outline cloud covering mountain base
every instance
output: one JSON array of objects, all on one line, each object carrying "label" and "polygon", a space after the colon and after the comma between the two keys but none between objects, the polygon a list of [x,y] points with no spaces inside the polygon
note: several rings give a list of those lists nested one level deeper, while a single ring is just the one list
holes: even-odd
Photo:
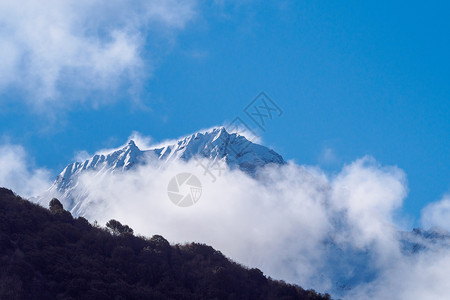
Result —
[{"label": "cloud covering mountain base", "polygon": [[[161,234],[173,242],[180,243],[194,241],[210,244],[235,260],[249,266],[256,266],[271,276],[323,291],[350,298],[385,298],[408,299],[410,295],[429,295],[431,288],[429,280],[422,280],[426,274],[433,279],[433,292],[444,297],[449,292],[447,276],[438,276],[442,266],[449,266],[450,256],[447,250],[433,249],[414,254],[404,251],[397,228],[404,227],[398,213],[407,194],[406,176],[403,171],[395,167],[382,167],[372,157],[364,157],[346,166],[336,175],[330,176],[317,168],[302,166],[291,163],[285,166],[269,166],[260,170],[255,179],[238,170],[225,170],[214,183],[194,161],[186,162],[178,161],[163,167],[149,163],[124,173],[101,174],[89,173],[80,176],[78,191],[90,197],[83,203],[87,218],[104,224],[113,217],[128,224],[142,235]],[[171,178],[181,172],[189,172],[195,175],[202,181],[203,188],[201,200],[192,207],[184,208],[175,206],[167,197],[167,185]]]},{"label": "cloud covering mountain base", "polygon": [[[258,267],[270,276],[345,298],[372,299],[445,299],[450,292],[449,281],[446,271],[450,266],[450,256],[448,248],[433,246],[416,253],[405,251],[397,228],[405,228],[400,211],[408,189],[404,172],[398,168],[381,166],[372,157],[363,157],[344,167],[338,174],[330,175],[318,168],[298,165],[292,162],[281,166],[267,166],[252,177],[238,170],[224,170],[214,183],[195,160],[185,162],[179,161],[163,166],[151,162],[122,173],[84,173],[79,180],[77,191],[89,196],[84,203],[87,218],[102,224],[113,218],[129,225],[139,234],[146,235],[161,234],[174,244],[194,241],[210,244],[234,260],[249,266]],[[198,203],[186,208],[176,206],[168,198],[167,185],[171,178],[181,172],[189,172],[197,176],[202,182],[202,196]],[[35,180],[40,171],[28,170],[26,174],[38,174],[34,176],[23,176],[25,182],[27,177],[35,178],[24,186],[46,182]],[[433,214],[426,212],[433,208],[423,210],[431,226]],[[0,185],[10,184],[6,177],[2,175]],[[19,163],[24,165],[26,160],[22,159]],[[71,203],[64,203],[67,208]]]}]

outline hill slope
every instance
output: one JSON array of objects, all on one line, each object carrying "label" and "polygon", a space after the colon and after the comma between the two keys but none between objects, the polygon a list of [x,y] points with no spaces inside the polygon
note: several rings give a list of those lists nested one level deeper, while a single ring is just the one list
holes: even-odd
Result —
[{"label": "hill slope", "polygon": [[149,239],[128,234],[114,235],[107,230],[92,226],[83,218],[74,219],[67,211],[50,211],[17,196],[9,190],[0,187],[0,299],[206,299],[328,299],[312,291],[306,291],[299,287],[268,279],[257,269],[248,269],[229,260],[211,247],[203,244],[171,245],[162,237],[156,235]]}]

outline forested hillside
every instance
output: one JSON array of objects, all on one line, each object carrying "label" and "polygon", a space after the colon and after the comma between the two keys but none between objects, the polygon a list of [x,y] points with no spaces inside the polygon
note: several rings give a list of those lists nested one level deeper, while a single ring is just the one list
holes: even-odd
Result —
[{"label": "forested hillside", "polygon": [[0,299],[183,299],[325,299],[329,298],[310,290],[305,290],[297,286],[266,278],[260,270],[246,268],[226,258],[223,254],[209,246],[202,244],[171,245],[161,236],[155,235],[151,238],[135,237],[131,228],[116,221],[109,222],[107,229],[92,225],[84,218],[74,219],[55,199],[51,204],[50,211],[19,197],[9,190],[0,187]]}]

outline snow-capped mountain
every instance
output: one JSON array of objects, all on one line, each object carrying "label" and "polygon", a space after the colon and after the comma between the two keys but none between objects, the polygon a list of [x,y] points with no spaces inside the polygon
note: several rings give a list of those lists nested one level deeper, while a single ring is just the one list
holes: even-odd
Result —
[{"label": "snow-capped mountain", "polygon": [[[83,162],[75,162],[68,165],[59,175],[49,190],[49,195],[57,195],[63,198],[70,204],[72,213],[78,214],[73,209],[77,204],[77,199],[74,199],[73,191],[77,187],[79,176],[85,172],[94,172],[99,176],[106,173],[124,172],[138,165],[151,161],[156,161],[165,164],[178,160],[188,161],[194,158],[207,158],[213,161],[224,163],[231,169],[238,168],[250,175],[254,174],[257,169],[271,163],[278,164],[285,164],[284,160],[280,155],[266,147],[253,143],[243,136],[236,133],[228,133],[224,127],[218,127],[203,132],[199,132],[185,137],[175,142],[159,147],[148,149],[140,149],[132,139],[121,148],[106,154],[97,154]],[[47,195],[45,201],[49,199]]]}]

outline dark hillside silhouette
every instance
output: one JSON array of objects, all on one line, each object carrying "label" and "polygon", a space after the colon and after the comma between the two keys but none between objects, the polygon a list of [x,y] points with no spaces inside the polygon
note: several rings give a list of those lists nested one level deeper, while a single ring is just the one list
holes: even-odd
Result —
[{"label": "dark hillside silhouette", "polygon": [[297,286],[266,278],[260,270],[246,268],[229,260],[218,251],[204,244],[170,245],[162,236],[156,235],[151,238],[135,237],[131,228],[114,220],[109,221],[109,229],[94,227],[84,218],[75,219],[65,210],[57,199],[52,200],[50,211],[21,198],[8,189],[0,188],[0,299],[198,299],[327,299],[328,296],[319,295],[311,289],[307,291]]}]

